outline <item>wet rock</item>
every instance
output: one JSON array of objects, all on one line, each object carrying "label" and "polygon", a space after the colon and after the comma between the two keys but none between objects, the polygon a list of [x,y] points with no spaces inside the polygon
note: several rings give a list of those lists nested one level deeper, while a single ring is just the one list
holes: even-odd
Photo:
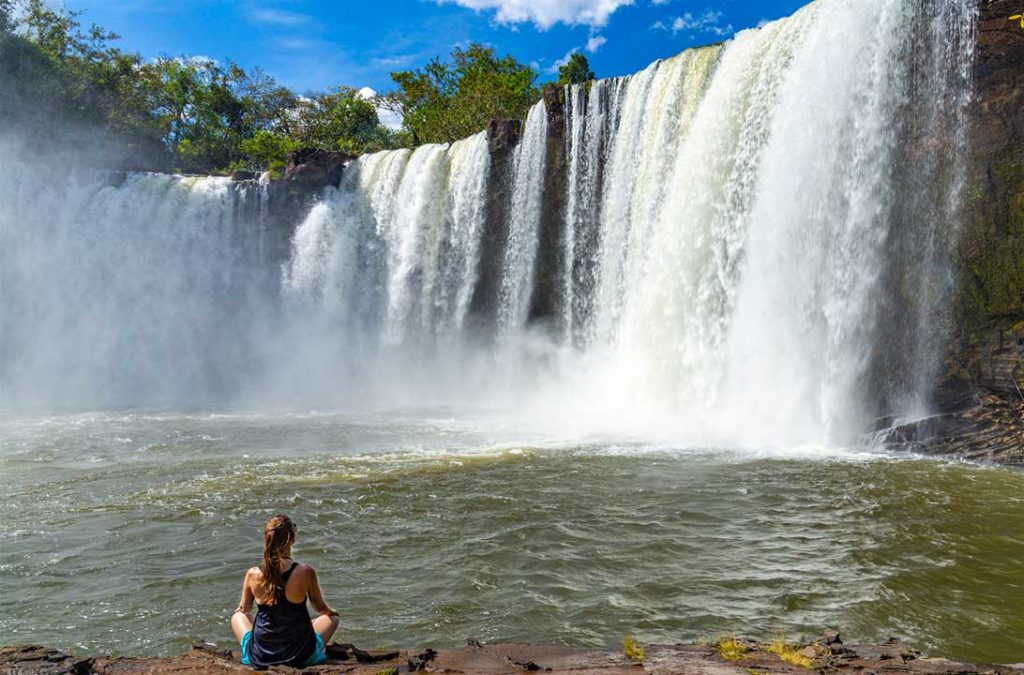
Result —
[{"label": "wet rock", "polygon": [[839,632],[831,629],[825,629],[817,639],[816,642],[825,646],[842,645],[842,641]]},{"label": "wet rock", "polygon": [[546,138],[545,174],[541,199],[540,221],[538,225],[538,244],[534,270],[534,285],[528,317],[530,324],[545,323],[554,334],[564,331],[567,327],[559,325],[561,317],[558,308],[564,306],[569,300],[564,297],[564,271],[567,267],[566,250],[564,244],[566,221],[566,197],[568,193],[568,168],[565,132],[565,86],[550,84],[543,88],[543,98],[547,113],[548,124]]},{"label": "wet rock", "polygon": [[494,156],[501,157],[508,156],[520,140],[522,129],[522,122],[518,120],[507,120],[493,119],[488,123],[487,132],[488,148],[493,160]]},{"label": "wet rock", "polygon": [[335,185],[339,182],[345,166],[357,157],[344,152],[326,150],[315,148],[304,148],[291,153],[288,158],[283,177],[284,181],[294,184],[300,184],[314,190],[319,190],[326,186]]},{"label": "wet rock", "polygon": [[1024,401],[1008,399],[998,395],[983,392],[976,394],[976,404],[961,411],[896,427],[884,434],[884,443],[889,449],[934,455],[948,456],[975,461],[1008,464],[1024,464]]},{"label": "wet rock", "polygon": [[260,176],[256,172],[248,171],[240,171],[235,171],[230,174],[230,179],[233,181],[240,181],[255,180]]}]

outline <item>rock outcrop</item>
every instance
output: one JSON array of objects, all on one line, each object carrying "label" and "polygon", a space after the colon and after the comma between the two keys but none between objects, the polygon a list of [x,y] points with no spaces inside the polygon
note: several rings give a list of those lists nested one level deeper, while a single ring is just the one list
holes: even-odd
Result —
[{"label": "rock outcrop", "polygon": [[551,326],[553,330],[562,330],[558,323],[557,308],[565,302],[563,288],[564,271],[567,264],[564,242],[566,234],[566,204],[568,172],[566,128],[566,113],[565,86],[551,84],[544,88],[543,95],[548,117],[544,183],[542,195],[541,220],[538,227],[539,242],[534,278],[534,291],[528,318],[532,323],[543,322]]},{"label": "rock outcrop", "polygon": [[[734,641],[737,653],[728,661],[716,644],[654,645],[644,647],[641,661],[635,661],[618,651],[521,644],[486,644],[470,639],[465,647],[438,650],[361,651],[349,645],[328,645],[329,663],[306,669],[272,668],[271,673],[349,673],[355,675],[378,675],[411,672],[511,674],[536,671],[582,675],[639,675],[643,673],[700,675],[807,674],[809,668],[784,660],[766,643]],[[75,657],[58,650],[35,645],[18,645],[0,648],[0,673],[50,675],[90,675],[187,672],[199,675],[252,672],[238,662],[238,653],[203,644],[180,656],[159,658],[95,656]],[[843,672],[858,673],[933,675],[1020,675],[1024,668],[1017,666],[984,665],[924,657],[894,638],[883,644],[844,645],[836,632],[826,631],[818,640],[789,652],[809,661],[811,670],[824,675]]]},{"label": "rock outcrop", "polygon": [[336,185],[340,179],[345,166],[357,157],[344,152],[325,150],[317,148],[304,148],[291,153],[288,157],[282,180],[287,183],[304,186],[316,191],[328,185]]}]

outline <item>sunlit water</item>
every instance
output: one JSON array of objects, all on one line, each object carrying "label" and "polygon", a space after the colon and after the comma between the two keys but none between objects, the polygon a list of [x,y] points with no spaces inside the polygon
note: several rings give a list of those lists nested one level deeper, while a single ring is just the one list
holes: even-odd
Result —
[{"label": "sunlit water", "polygon": [[832,625],[854,640],[902,636],[919,648],[952,657],[1003,662],[1024,661],[1024,540],[1024,472],[868,453],[799,449],[732,452],[593,439],[568,443],[488,412],[436,409],[342,415],[260,415],[136,412],[5,418],[0,423],[0,556],[0,630],[5,642],[41,642],[65,648],[170,655],[203,638],[230,645],[228,618],[237,601],[243,571],[260,560],[260,526],[271,513],[285,511],[300,523],[296,557],[317,567],[329,601],[343,613],[339,638],[370,646],[457,645],[467,638],[613,646],[629,631],[644,641],[676,642],[732,634],[767,638],[783,630],[793,639]]}]

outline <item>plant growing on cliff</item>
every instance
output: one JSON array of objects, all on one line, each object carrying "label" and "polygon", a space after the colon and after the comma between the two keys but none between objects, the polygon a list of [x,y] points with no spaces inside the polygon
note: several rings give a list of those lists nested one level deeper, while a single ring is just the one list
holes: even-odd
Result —
[{"label": "plant growing on cliff", "polygon": [[630,634],[626,634],[623,639],[623,652],[626,657],[635,662],[642,663],[645,657],[645,653],[643,648]]},{"label": "plant growing on cliff", "polygon": [[1021,28],[1024,28],[1024,14],[1017,14],[1009,17],[1008,20],[1013,21],[1019,20]]}]

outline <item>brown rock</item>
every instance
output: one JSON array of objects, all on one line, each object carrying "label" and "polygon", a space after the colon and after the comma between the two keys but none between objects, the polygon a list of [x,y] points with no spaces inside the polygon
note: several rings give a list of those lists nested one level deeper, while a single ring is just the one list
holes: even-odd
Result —
[{"label": "brown rock", "polygon": [[489,122],[487,129],[488,148],[492,156],[507,156],[519,142],[522,130],[522,122],[518,120],[508,120],[494,119]]},{"label": "brown rock", "polygon": [[315,148],[305,148],[293,152],[289,155],[283,179],[291,184],[298,184],[315,189],[337,184],[340,179],[345,166],[356,157],[342,151],[332,151]]}]

